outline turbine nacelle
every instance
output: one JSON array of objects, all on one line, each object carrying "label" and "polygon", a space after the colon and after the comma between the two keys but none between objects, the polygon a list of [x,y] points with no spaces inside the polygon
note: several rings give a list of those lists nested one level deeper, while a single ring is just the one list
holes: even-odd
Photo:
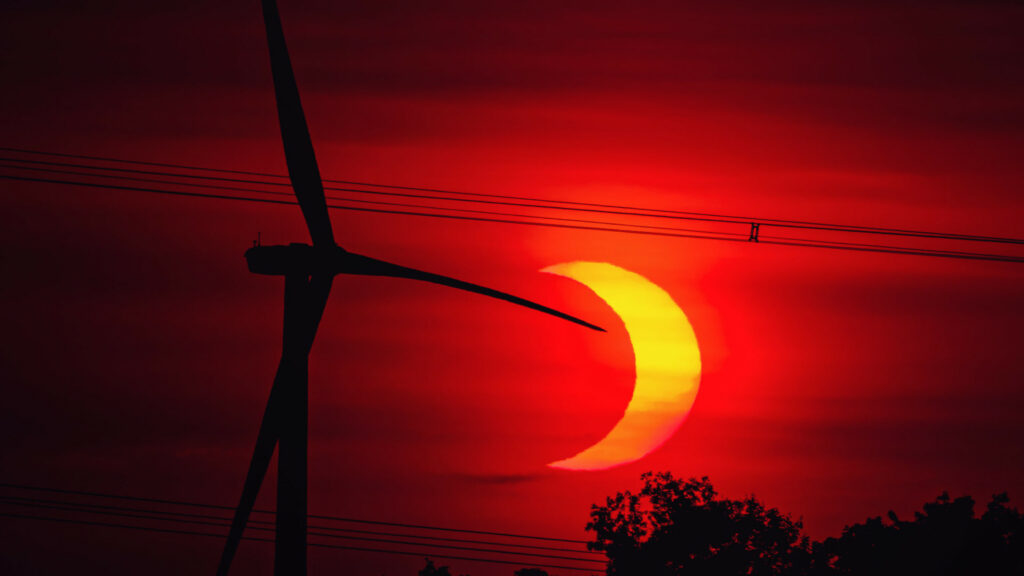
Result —
[{"label": "turbine nacelle", "polygon": [[261,245],[250,248],[245,253],[249,271],[256,274],[276,276],[281,276],[325,274],[333,275],[340,272],[339,266],[347,252],[339,246],[333,245],[323,247],[299,243],[292,243],[287,245]]}]

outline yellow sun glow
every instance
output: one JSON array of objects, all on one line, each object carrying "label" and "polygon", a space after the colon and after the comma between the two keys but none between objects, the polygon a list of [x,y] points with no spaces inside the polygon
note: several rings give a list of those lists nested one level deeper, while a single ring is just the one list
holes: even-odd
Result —
[{"label": "yellow sun glow", "polygon": [[585,285],[610,306],[622,319],[634,350],[636,379],[632,397],[620,421],[602,440],[572,457],[551,463],[550,467],[577,470],[603,469],[635,461],[656,449],[672,436],[688,415],[697,394],[701,371],[701,362],[697,340],[687,317],[666,291],[640,275],[608,263],[574,262],[551,266],[541,271],[570,278]]}]

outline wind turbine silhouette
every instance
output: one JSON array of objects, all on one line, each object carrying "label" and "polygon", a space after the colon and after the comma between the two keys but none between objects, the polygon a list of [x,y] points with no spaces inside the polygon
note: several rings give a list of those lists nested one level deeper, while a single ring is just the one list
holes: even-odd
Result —
[{"label": "wind turbine silhouette", "polygon": [[539,311],[600,331],[600,327],[545,306],[502,292],[441,275],[421,271],[346,251],[335,243],[320,175],[289,57],[275,0],[261,0],[269,49],[279,122],[290,180],[312,239],[312,245],[293,243],[288,245],[252,247],[245,254],[250,272],[259,274],[285,276],[285,287],[282,355],[258,434],[256,444],[239,503],[235,512],[217,572],[218,576],[226,576],[276,446],[279,450],[274,575],[279,576],[302,576],[306,574],[307,504],[308,358],[335,275],[348,274],[409,278],[447,286],[503,300]]}]

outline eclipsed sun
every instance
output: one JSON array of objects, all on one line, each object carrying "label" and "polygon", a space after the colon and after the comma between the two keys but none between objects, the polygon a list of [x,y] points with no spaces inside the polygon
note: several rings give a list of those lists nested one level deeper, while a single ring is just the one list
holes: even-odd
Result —
[{"label": "eclipsed sun", "polygon": [[689,414],[698,391],[701,373],[700,352],[694,331],[684,312],[663,289],[640,275],[611,264],[580,261],[549,266],[541,271],[570,278],[586,286],[610,306],[623,321],[634,352],[636,378],[633,393],[622,417],[611,431],[600,441],[571,457],[548,464],[552,468],[575,470],[592,470],[605,469],[639,460],[659,447],[673,435]]}]

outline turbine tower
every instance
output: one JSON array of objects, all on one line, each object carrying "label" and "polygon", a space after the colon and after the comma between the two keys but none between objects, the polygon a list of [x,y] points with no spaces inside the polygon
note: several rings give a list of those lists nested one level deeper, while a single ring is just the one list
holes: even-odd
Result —
[{"label": "turbine tower", "polygon": [[275,246],[255,246],[245,253],[249,270],[257,274],[285,276],[283,339],[282,354],[257,437],[255,449],[219,564],[217,576],[226,576],[276,446],[278,450],[278,475],[274,575],[279,576],[304,576],[306,572],[307,507],[308,358],[327,300],[334,276],[340,274],[383,276],[420,280],[480,294],[530,308],[600,331],[600,327],[545,306],[502,292],[437,274],[421,271],[346,251],[335,243],[322,183],[289,57],[275,0],[261,0],[270,55],[279,122],[289,177],[311,237],[312,245],[295,243]]}]

